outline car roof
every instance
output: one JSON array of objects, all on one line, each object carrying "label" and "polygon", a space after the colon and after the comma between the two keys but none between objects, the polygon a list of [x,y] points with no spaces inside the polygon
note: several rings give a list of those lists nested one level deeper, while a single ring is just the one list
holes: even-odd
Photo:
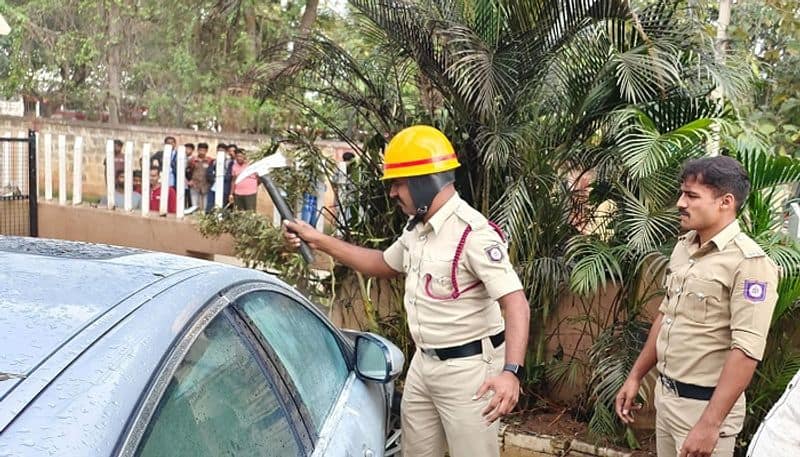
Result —
[{"label": "car roof", "polygon": [[214,264],[200,260],[127,248],[78,242],[18,237],[0,237],[0,348],[0,400],[10,391],[19,379],[24,379],[53,354],[128,297],[178,272]]}]

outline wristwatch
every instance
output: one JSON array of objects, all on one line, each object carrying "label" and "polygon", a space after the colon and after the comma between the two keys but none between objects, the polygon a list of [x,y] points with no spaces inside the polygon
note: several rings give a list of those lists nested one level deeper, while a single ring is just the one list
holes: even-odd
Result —
[{"label": "wristwatch", "polygon": [[524,377],[524,367],[521,365],[510,363],[506,363],[503,368],[503,371],[507,371],[513,373],[521,382]]}]

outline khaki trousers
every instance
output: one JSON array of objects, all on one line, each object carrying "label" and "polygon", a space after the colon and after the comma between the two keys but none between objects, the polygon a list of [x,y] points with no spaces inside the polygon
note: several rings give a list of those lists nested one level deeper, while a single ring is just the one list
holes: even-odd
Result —
[{"label": "khaki trousers", "polygon": [[[681,398],[676,393],[663,385],[659,378],[655,386],[656,428],[657,452],[658,457],[674,457],[680,455],[680,450],[683,443],[690,431],[699,420],[709,401]],[[720,428],[720,437],[712,457],[733,457],[736,441],[736,437],[743,424],[745,413],[745,399],[743,394],[737,401]]]},{"label": "khaki trousers", "polygon": [[442,457],[447,449],[450,457],[499,457],[499,420],[487,425],[482,417],[482,412],[487,406],[491,397],[491,392],[479,400],[473,400],[474,395],[486,378],[500,374],[504,365],[504,343],[494,349],[488,337],[482,340],[483,354],[443,361],[425,354],[418,350],[414,355],[410,364],[403,393],[401,408],[402,442],[403,455],[407,457]]}]

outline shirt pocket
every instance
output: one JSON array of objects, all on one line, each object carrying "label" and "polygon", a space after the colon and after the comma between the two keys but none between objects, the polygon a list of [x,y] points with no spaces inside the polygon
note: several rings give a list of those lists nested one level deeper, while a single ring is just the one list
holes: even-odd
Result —
[{"label": "shirt pocket", "polygon": [[442,301],[445,300],[452,300],[454,290],[452,278],[452,258],[447,259],[441,258],[424,258],[422,265],[422,278],[425,296],[430,299]]},{"label": "shirt pocket", "polygon": [[480,280],[474,277],[463,265],[463,260],[459,260],[458,268],[453,272],[453,258],[443,259],[424,259],[423,276],[424,288],[426,296],[432,299],[441,301],[458,299],[468,293],[473,294],[477,292],[472,290],[476,288],[482,284]]},{"label": "shirt pocket", "polygon": [[687,318],[698,323],[706,323],[712,315],[721,311],[720,308],[723,286],[719,282],[712,280],[693,277],[687,277],[681,292],[681,307]]}]

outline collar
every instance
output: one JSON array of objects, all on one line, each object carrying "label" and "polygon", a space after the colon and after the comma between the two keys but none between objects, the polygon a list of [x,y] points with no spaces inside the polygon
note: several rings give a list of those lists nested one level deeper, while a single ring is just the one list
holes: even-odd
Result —
[{"label": "collar", "polygon": [[418,226],[421,230],[426,232],[430,230],[437,234],[441,229],[444,223],[456,210],[461,204],[462,200],[457,192],[456,192],[436,211],[424,225],[420,224]]},{"label": "collar", "polygon": [[[738,220],[735,220],[724,228],[712,238],[706,242],[704,246],[699,246],[702,248],[709,243],[712,243],[716,246],[717,250],[721,250],[741,232]],[[695,245],[697,236],[697,232],[694,229],[685,235],[686,242],[690,245]]]}]

